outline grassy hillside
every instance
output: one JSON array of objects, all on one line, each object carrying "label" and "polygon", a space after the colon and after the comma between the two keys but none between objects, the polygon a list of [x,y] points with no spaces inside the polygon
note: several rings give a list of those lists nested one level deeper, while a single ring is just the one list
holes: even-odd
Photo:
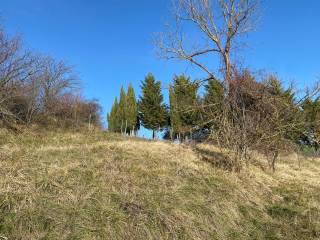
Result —
[{"label": "grassy hillside", "polygon": [[[239,174],[231,173],[215,167],[209,162],[216,160],[201,156],[190,148],[162,142],[145,141],[137,139],[124,139],[119,136],[102,133],[74,133],[52,132],[30,133],[14,135],[1,131],[0,139],[0,239],[320,239],[320,160],[294,156],[282,158],[275,174],[265,172],[255,166]],[[198,146],[205,154],[214,156],[215,147]]]}]

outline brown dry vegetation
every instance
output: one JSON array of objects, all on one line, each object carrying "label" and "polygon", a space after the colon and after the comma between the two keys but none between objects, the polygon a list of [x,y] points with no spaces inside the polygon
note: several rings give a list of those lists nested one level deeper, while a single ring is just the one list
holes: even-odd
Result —
[{"label": "brown dry vegetation", "polygon": [[162,142],[147,141],[99,132],[84,132],[80,133],[56,131],[51,132],[23,133],[15,136],[2,129],[0,136],[0,239],[320,239],[320,160],[295,156],[281,157],[275,173],[260,170],[266,161],[262,158],[257,157],[257,164],[249,167],[240,173],[228,172],[218,167],[222,152],[212,146],[200,145],[194,150],[186,146]]}]

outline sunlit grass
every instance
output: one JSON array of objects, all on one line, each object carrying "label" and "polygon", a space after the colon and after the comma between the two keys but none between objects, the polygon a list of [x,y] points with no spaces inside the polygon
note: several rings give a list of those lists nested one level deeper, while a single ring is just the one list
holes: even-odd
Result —
[{"label": "sunlit grass", "polygon": [[[320,235],[320,165],[318,159],[302,159],[299,168],[296,160],[292,157],[283,158],[275,174],[265,172],[256,166],[236,174],[213,167],[210,163],[203,161],[200,156],[189,147],[161,142],[148,141],[99,132],[69,132],[57,131],[26,133],[16,135],[1,131],[0,170],[0,238],[9,239],[318,239]],[[209,146],[199,146],[208,149]]]}]

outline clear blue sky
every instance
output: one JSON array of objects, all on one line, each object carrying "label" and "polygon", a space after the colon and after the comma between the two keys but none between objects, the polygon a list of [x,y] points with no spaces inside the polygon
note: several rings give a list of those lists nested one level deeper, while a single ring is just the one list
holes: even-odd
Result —
[{"label": "clear blue sky", "polygon": [[[152,34],[163,30],[163,26],[169,14],[170,0],[58,0],[1,0],[0,12],[3,24],[10,34],[22,33],[26,46],[40,52],[49,54],[59,59],[63,59],[75,66],[82,80],[85,96],[89,98],[97,98],[100,102],[104,109],[104,116],[109,109],[122,84],[126,86],[132,81],[138,95],[140,82],[148,72],[151,72],[167,86],[175,73],[189,72],[187,66],[181,63],[174,62],[165,62],[156,57],[152,40]],[[320,0],[265,0],[262,9],[262,15],[256,31],[249,36],[250,47],[245,49],[242,53],[245,65],[256,70],[263,69],[277,73],[285,81],[295,80],[301,86],[312,83],[320,73],[320,26]],[[201,72],[192,72],[193,77],[202,77]]]}]

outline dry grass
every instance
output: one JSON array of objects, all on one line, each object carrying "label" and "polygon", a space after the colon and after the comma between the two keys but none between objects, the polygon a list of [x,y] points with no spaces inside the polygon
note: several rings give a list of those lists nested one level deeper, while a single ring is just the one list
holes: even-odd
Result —
[{"label": "dry grass", "polygon": [[[215,167],[190,148],[169,143],[146,141],[135,139],[125,139],[118,136],[99,132],[92,133],[50,132],[26,133],[15,136],[2,130],[0,137],[0,239],[320,239],[320,159],[300,158],[300,169],[297,156],[283,158],[275,174],[262,171],[259,167],[252,167],[238,175]],[[198,146],[212,156],[219,156],[219,150],[209,146]]]}]

